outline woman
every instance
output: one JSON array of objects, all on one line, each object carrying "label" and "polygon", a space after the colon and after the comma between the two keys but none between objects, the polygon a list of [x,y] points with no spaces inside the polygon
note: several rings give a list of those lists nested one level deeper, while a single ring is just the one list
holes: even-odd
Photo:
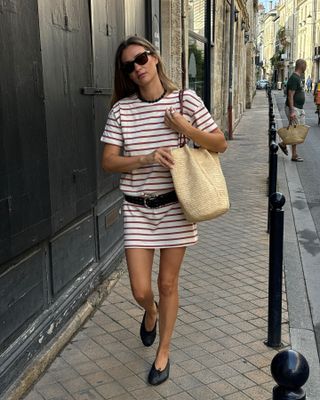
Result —
[{"label": "woman", "polygon": [[[187,246],[195,244],[198,238],[196,224],[186,222],[175,193],[170,172],[174,162],[169,149],[179,146],[179,131],[199,145],[215,152],[224,152],[227,146],[224,136],[212,119],[199,97],[191,90],[184,90],[184,117],[179,112],[179,92],[174,84],[165,74],[162,62],[153,45],[146,40],[135,36],[128,39],[121,43],[116,53],[114,87],[112,106],[101,141],[105,143],[101,167],[106,171],[122,173],[120,186],[125,198],[123,206],[124,222],[124,241],[126,257],[133,296],[138,303],[145,311],[140,328],[140,337],[145,346],[151,346],[156,338],[157,319],[159,313],[159,343],[155,359],[148,376],[148,382],[153,385],[162,384],[169,376],[169,349],[178,309],[178,275]],[[151,276],[154,253],[155,249],[160,249],[160,261],[158,279],[159,305],[155,302],[152,287]]]}]

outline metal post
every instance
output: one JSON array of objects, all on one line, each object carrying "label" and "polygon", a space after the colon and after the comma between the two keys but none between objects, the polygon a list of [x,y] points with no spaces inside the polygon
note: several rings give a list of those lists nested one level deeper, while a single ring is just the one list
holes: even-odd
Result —
[{"label": "metal post", "polygon": [[[268,234],[270,230],[270,212],[271,208],[270,203],[270,196],[274,193],[276,192],[277,186],[277,164],[278,154],[277,156],[278,146],[273,139],[272,140],[269,147],[269,165],[268,186],[268,211],[267,230]],[[273,138],[273,133],[275,132],[271,132],[269,136],[270,140]]]},{"label": "metal post", "polygon": [[269,118],[271,118],[271,116],[273,113],[273,105],[272,100],[270,104],[269,102]]},{"label": "metal post", "polygon": [[272,194],[276,192],[277,178],[277,157],[278,145],[274,142],[276,141],[272,141],[270,145],[270,153],[269,174],[269,188],[268,193],[269,199]]},{"label": "metal post", "polygon": [[270,117],[269,115],[269,131],[273,128],[275,128],[275,115],[273,114],[272,113]]},{"label": "metal post", "polygon": [[273,112],[273,107],[272,103],[269,107],[269,130],[271,127],[271,123],[274,122],[274,117],[275,119]]},{"label": "metal post", "polygon": [[[275,122],[274,120],[270,120],[269,124],[268,137],[268,141],[269,149],[271,144],[272,141],[276,141],[276,135]],[[270,158],[269,161],[270,163]]]},{"label": "metal post", "polygon": [[276,142],[276,134],[277,132],[275,128],[275,122],[273,121],[271,125],[270,133],[271,143],[272,141]]},{"label": "metal post", "polygon": [[282,288],[282,273],[283,251],[283,237],[284,215],[282,208],[285,203],[285,198],[280,192],[274,192],[270,197],[271,208],[270,215],[270,227],[269,250],[269,285],[268,320],[268,336],[266,344],[271,347],[281,347],[281,332]]},{"label": "metal post", "polygon": [[307,361],[303,355],[293,350],[283,350],[275,355],[271,363],[271,374],[278,385],[273,388],[273,400],[306,400],[306,393],[302,387],[308,379],[309,375],[309,366]]},{"label": "metal post", "polygon": [[271,97],[271,87],[268,83],[266,86],[266,93],[269,98]]},{"label": "metal post", "polygon": [[[230,42],[229,49],[229,85],[228,90],[229,88],[228,95],[228,136],[229,140],[233,140],[233,77],[234,69],[233,71],[234,65],[234,37],[235,33],[234,31],[235,19],[234,21],[235,15],[235,1],[231,0],[230,5],[230,37],[229,44]],[[211,39],[209,37],[209,42]]]}]

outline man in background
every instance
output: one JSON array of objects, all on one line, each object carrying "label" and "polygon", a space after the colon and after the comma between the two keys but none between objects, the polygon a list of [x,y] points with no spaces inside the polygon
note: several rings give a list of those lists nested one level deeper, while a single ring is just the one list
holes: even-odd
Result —
[{"label": "man in background", "polygon": [[[305,60],[301,59],[297,59],[295,66],[295,70],[288,80],[287,85],[287,96],[285,106],[285,111],[290,125],[291,124],[298,124],[305,125],[305,113],[303,108],[305,101],[305,96],[304,85],[302,79],[304,78],[304,74],[307,65]],[[292,145],[292,149],[291,160],[297,162],[302,162],[303,160],[297,153],[297,145]],[[285,144],[281,142],[279,145],[280,149],[284,152],[285,155],[288,155],[288,150]]]},{"label": "man in background", "polygon": [[313,83],[311,78],[309,75],[306,82],[307,90],[307,92],[310,93],[312,92],[312,83]]}]

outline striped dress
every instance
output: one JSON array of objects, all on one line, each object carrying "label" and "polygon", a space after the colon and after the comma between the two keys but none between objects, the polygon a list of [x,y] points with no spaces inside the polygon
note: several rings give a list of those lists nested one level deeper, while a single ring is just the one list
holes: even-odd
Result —
[{"label": "striped dress", "polygon": [[[136,156],[148,154],[160,147],[174,148],[179,147],[178,134],[164,124],[165,111],[172,106],[178,111],[180,107],[179,102],[179,90],[169,94],[155,103],[144,102],[135,95],[122,99],[115,104],[109,113],[105,129],[101,138],[102,142],[122,147],[124,156]],[[198,241],[197,225],[186,220],[178,202],[165,205],[159,208],[150,209],[124,201],[123,205],[124,223],[124,244],[126,248],[164,248],[189,246],[194,244]],[[172,178],[169,170],[158,164],[152,164],[121,174],[120,189],[124,194],[132,196],[143,196],[150,193],[160,194],[169,192],[174,190]],[[201,100],[193,90],[185,90],[183,98],[183,110],[185,118],[194,126],[206,132],[213,132],[217,126]]]}]

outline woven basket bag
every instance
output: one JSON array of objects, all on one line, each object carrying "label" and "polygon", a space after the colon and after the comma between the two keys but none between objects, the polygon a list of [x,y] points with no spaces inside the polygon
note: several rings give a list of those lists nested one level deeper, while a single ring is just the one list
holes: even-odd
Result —
[{"label": "woven basket bag", "polygon": [[300,144],[304,142],[310,127],[306,125],[290,125],[287,127],[285,127],[278,129],[278,134],[282,140],[283,143],[287,145],[298,144]]},{"label": "woven basket bag", "polygon": [[[176,193],[185,216],[189,222],[199,222],[212,219],[224,214],[229,210],[230,204],[226,182],[221,167],[218,154],[202,148],[192,148],[187,145],[187,138],[183,135],[179,135],[180,143],[180,147],[171,150],[174,160],[174,164],[171,173]],[[183,90],[179,92],[180,104],[180,113],[183,114]]]},{"label": "woven basket bag", "polygon": [[187,220],[191,222],[198,222],[212,219],[222,215],[228,211],[230,207],[228,192],[226,182],[220,164],[219,158],[217,153],[213,153],[201,148],[191,148],[186,145],[171,151],[174,159],[174,165],[171,171],[175,189],[184,214]]}]

